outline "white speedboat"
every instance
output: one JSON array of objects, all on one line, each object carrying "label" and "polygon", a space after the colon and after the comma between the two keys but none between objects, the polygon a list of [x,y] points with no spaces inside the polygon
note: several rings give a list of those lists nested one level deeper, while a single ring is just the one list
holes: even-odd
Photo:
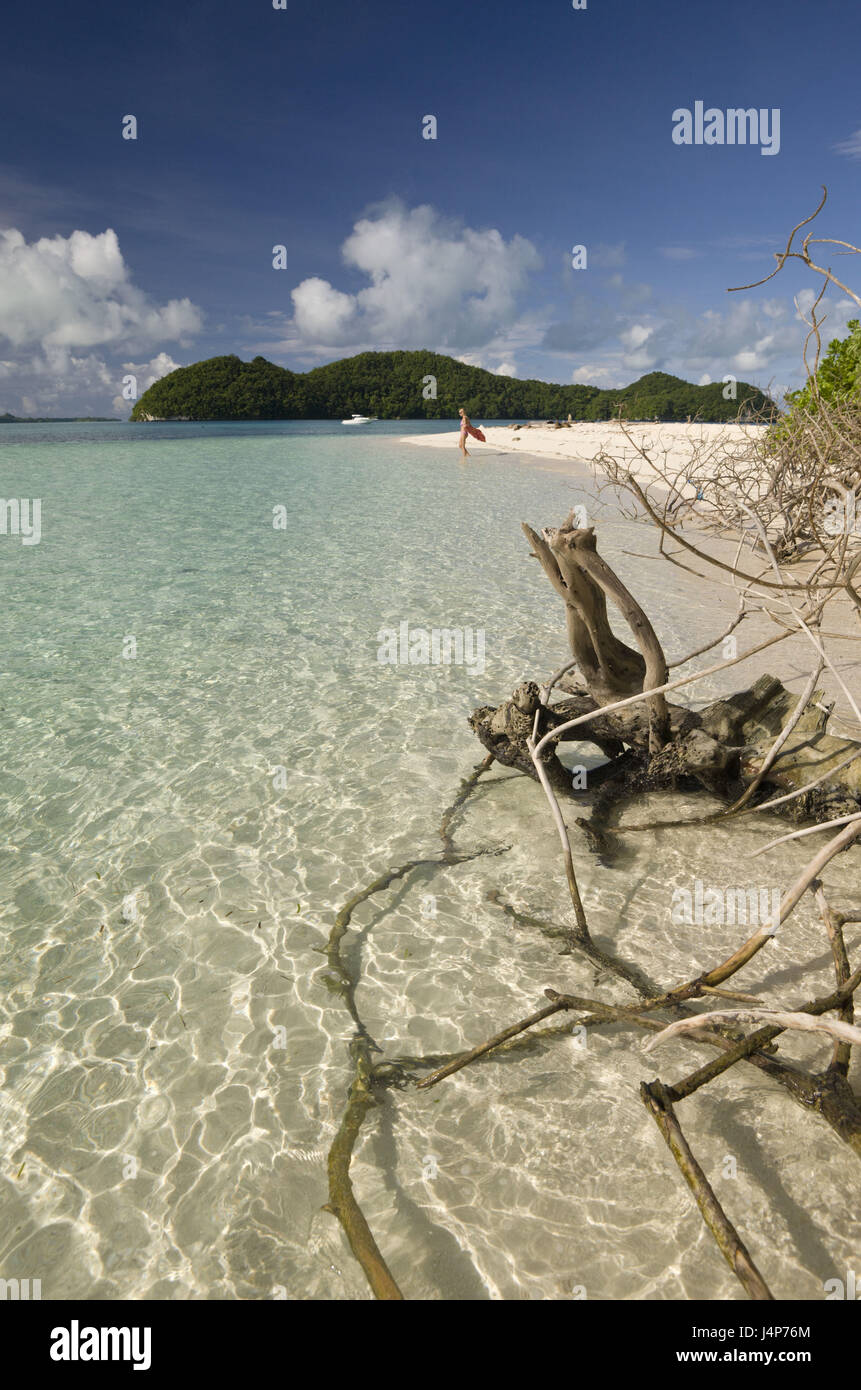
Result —
[{"label": "white speedboat", "polygon": [[344,425],[359,425],[374,422],[379,417],[366,417],[362,415],[354,413],[350,419],[346,419],[341,422]]}]

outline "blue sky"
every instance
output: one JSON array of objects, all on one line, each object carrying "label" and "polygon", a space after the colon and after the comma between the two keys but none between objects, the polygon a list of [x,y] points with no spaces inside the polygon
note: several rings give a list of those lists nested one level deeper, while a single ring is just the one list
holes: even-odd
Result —
[{"label": "blue sky", "polygon": [[[171,367],[218,353],[264,354],[298,370],[369,348],[428,346],[513,375],[618,386],[657,368],[697,381],[732,374],[778,390],[797,380],[804,329],[792,298],[818,289],[808,273],[790,266],[769,285],[742,295],[725,290],[768,274],[792,224],[814,209],[822,183],[830,190],[820,234],[858,242],[861,174],[861,10],[844,0],[693,3],[689,0],[592,0],[576,11],[570,0],[287,1],[283,11],[267,0],[197,0],[123,7],[85,1],[8,10],[0,68],[0,412],[128,414],[119,388],[130,370],[144,386]],[[770,156],[758,145],[679,145],[672,140],[674,110],[710,107],[780,109],[780,149]],[[852,304],[831,293],[826,337],[844,332]],[[571,269],[572,246],[587,247],[587,269]],[[137,118],[137,140],[122,139],[123,116]],[[426,115],[437,117],[437,140],[421,138]],[[286,270],[272,268],[275,245],[287,246]],[[841,278],[860,283],[844,260]]]}]

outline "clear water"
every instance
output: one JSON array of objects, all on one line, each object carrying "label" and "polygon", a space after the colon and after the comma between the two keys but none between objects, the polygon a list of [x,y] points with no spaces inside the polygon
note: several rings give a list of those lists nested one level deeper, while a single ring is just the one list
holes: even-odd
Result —
[{"label": "clear water", "polygon": [[[371,1298],[326,1202],[326,1156],[351,1078],[349,1014],[327,986],[322,946],[344,899],[395,862],[439,852],[439,816],[482,753],[465,722],[474,705],[501,700],[523,676],[547,674],[565,658],[561,607],[525,547],[518,523],[556,524],[576,501],[592,505],[590,482],[488,451],[463,465],[457,453],[400,445],[398,436],[440,426],[390,422],[348,436],[338,425],[6,426],[0,436],[3,495],[43,499],[41,544],[0,535],[0,767],[0,1277],[39,1278],[46,1298]],[[642,1078],[678,1078],[710,1053],[682,1040],[644,1058],[640,1036],[616,1028],[547,1039],[471,1068],[430,1092],[395,1091],[367,1123],[352,1167],[357,1196],[395,1275],[409,1299],[610,1299],[741,1298],[636,1091]],[[545,804],[534,785],[496,769],[470,803],[455,832],[460,849],[503,848],[499,855],[418,873],[358,909],[349,948],[362,967],[357,1006],[388,1056],[444,1053],[475,1043],[540,1006],[547,985],[628,1001],[626,989],[487,902],[488,890],[551,923],[565,918],[565,894]],[[775,1085],[748,1068],[687,1101],[682,1115],[695,1150],[778,1297],[823,1298],[823,1281],[859,1267],[856,1160],[820,1120],[802,1115]],[[633,834],[618,866],[604,869],[577,844],[584,897],[595,935],[668,985],[721,958],[740,938],[734,927],[674,927],[669,916],[673,886],[781,883],[806,860],[806,843],[744,865],[744,854],[784,828],[766,820],[743,829]],[[645,559],[649,537],[605,507],[601,546],[649,608],[673,656],[720,630],[735,603]],[[782,937],[738,982],[789,1004],[831,985],[828,946],[807,902]],[[487,667],[380,665],[378,631],[409,626],[484,629]],[[857,877],[845,855],[826,875],[838,906]],[[625,814],[632,823],[679,810],[657,797]],[[824,1061],[828,1045],[805,1039],[788,1051]],[[286,507],[286,530],[272,526],[275,507]]]}]

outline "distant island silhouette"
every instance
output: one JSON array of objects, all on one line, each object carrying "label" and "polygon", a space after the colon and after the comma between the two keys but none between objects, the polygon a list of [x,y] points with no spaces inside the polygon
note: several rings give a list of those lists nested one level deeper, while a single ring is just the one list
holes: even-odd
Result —
[{"label": "distant island silhouette", "polygon": [[469,416],[490,419],[546,419],[607,420],[621,413],[626,419],[682,422],[691,417],[714,423],[760,416],[777,408],[761,390],[743,381],[696,385],[662,372],[651,372],[625,388],[606,389],[580,384],[564,385],[499,375],[441,354],[423,351],[364,352],[298,374],[258,356],[246,363],[235,355],[213,357],[175,370],[153,384],[133,406],[131,421],[276,420],[340,419],[355,413],[386,419],[453,419],[462,405]]}]

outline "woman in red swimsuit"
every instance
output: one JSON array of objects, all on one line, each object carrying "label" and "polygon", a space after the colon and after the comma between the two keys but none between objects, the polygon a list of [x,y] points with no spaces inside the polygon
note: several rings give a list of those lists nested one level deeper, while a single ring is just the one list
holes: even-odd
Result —
[{"label": "woman in red swimsuit", "polygon": [[482,431],[474,427],[463,409],[460,407],[459,412],[461,419],[461,428],[459,440],[459,446],[464,457],[470,457],[466,448],[466,443],[467,435],[471,435],[476,438],[481,442],[486,442],[485,437]]}]

